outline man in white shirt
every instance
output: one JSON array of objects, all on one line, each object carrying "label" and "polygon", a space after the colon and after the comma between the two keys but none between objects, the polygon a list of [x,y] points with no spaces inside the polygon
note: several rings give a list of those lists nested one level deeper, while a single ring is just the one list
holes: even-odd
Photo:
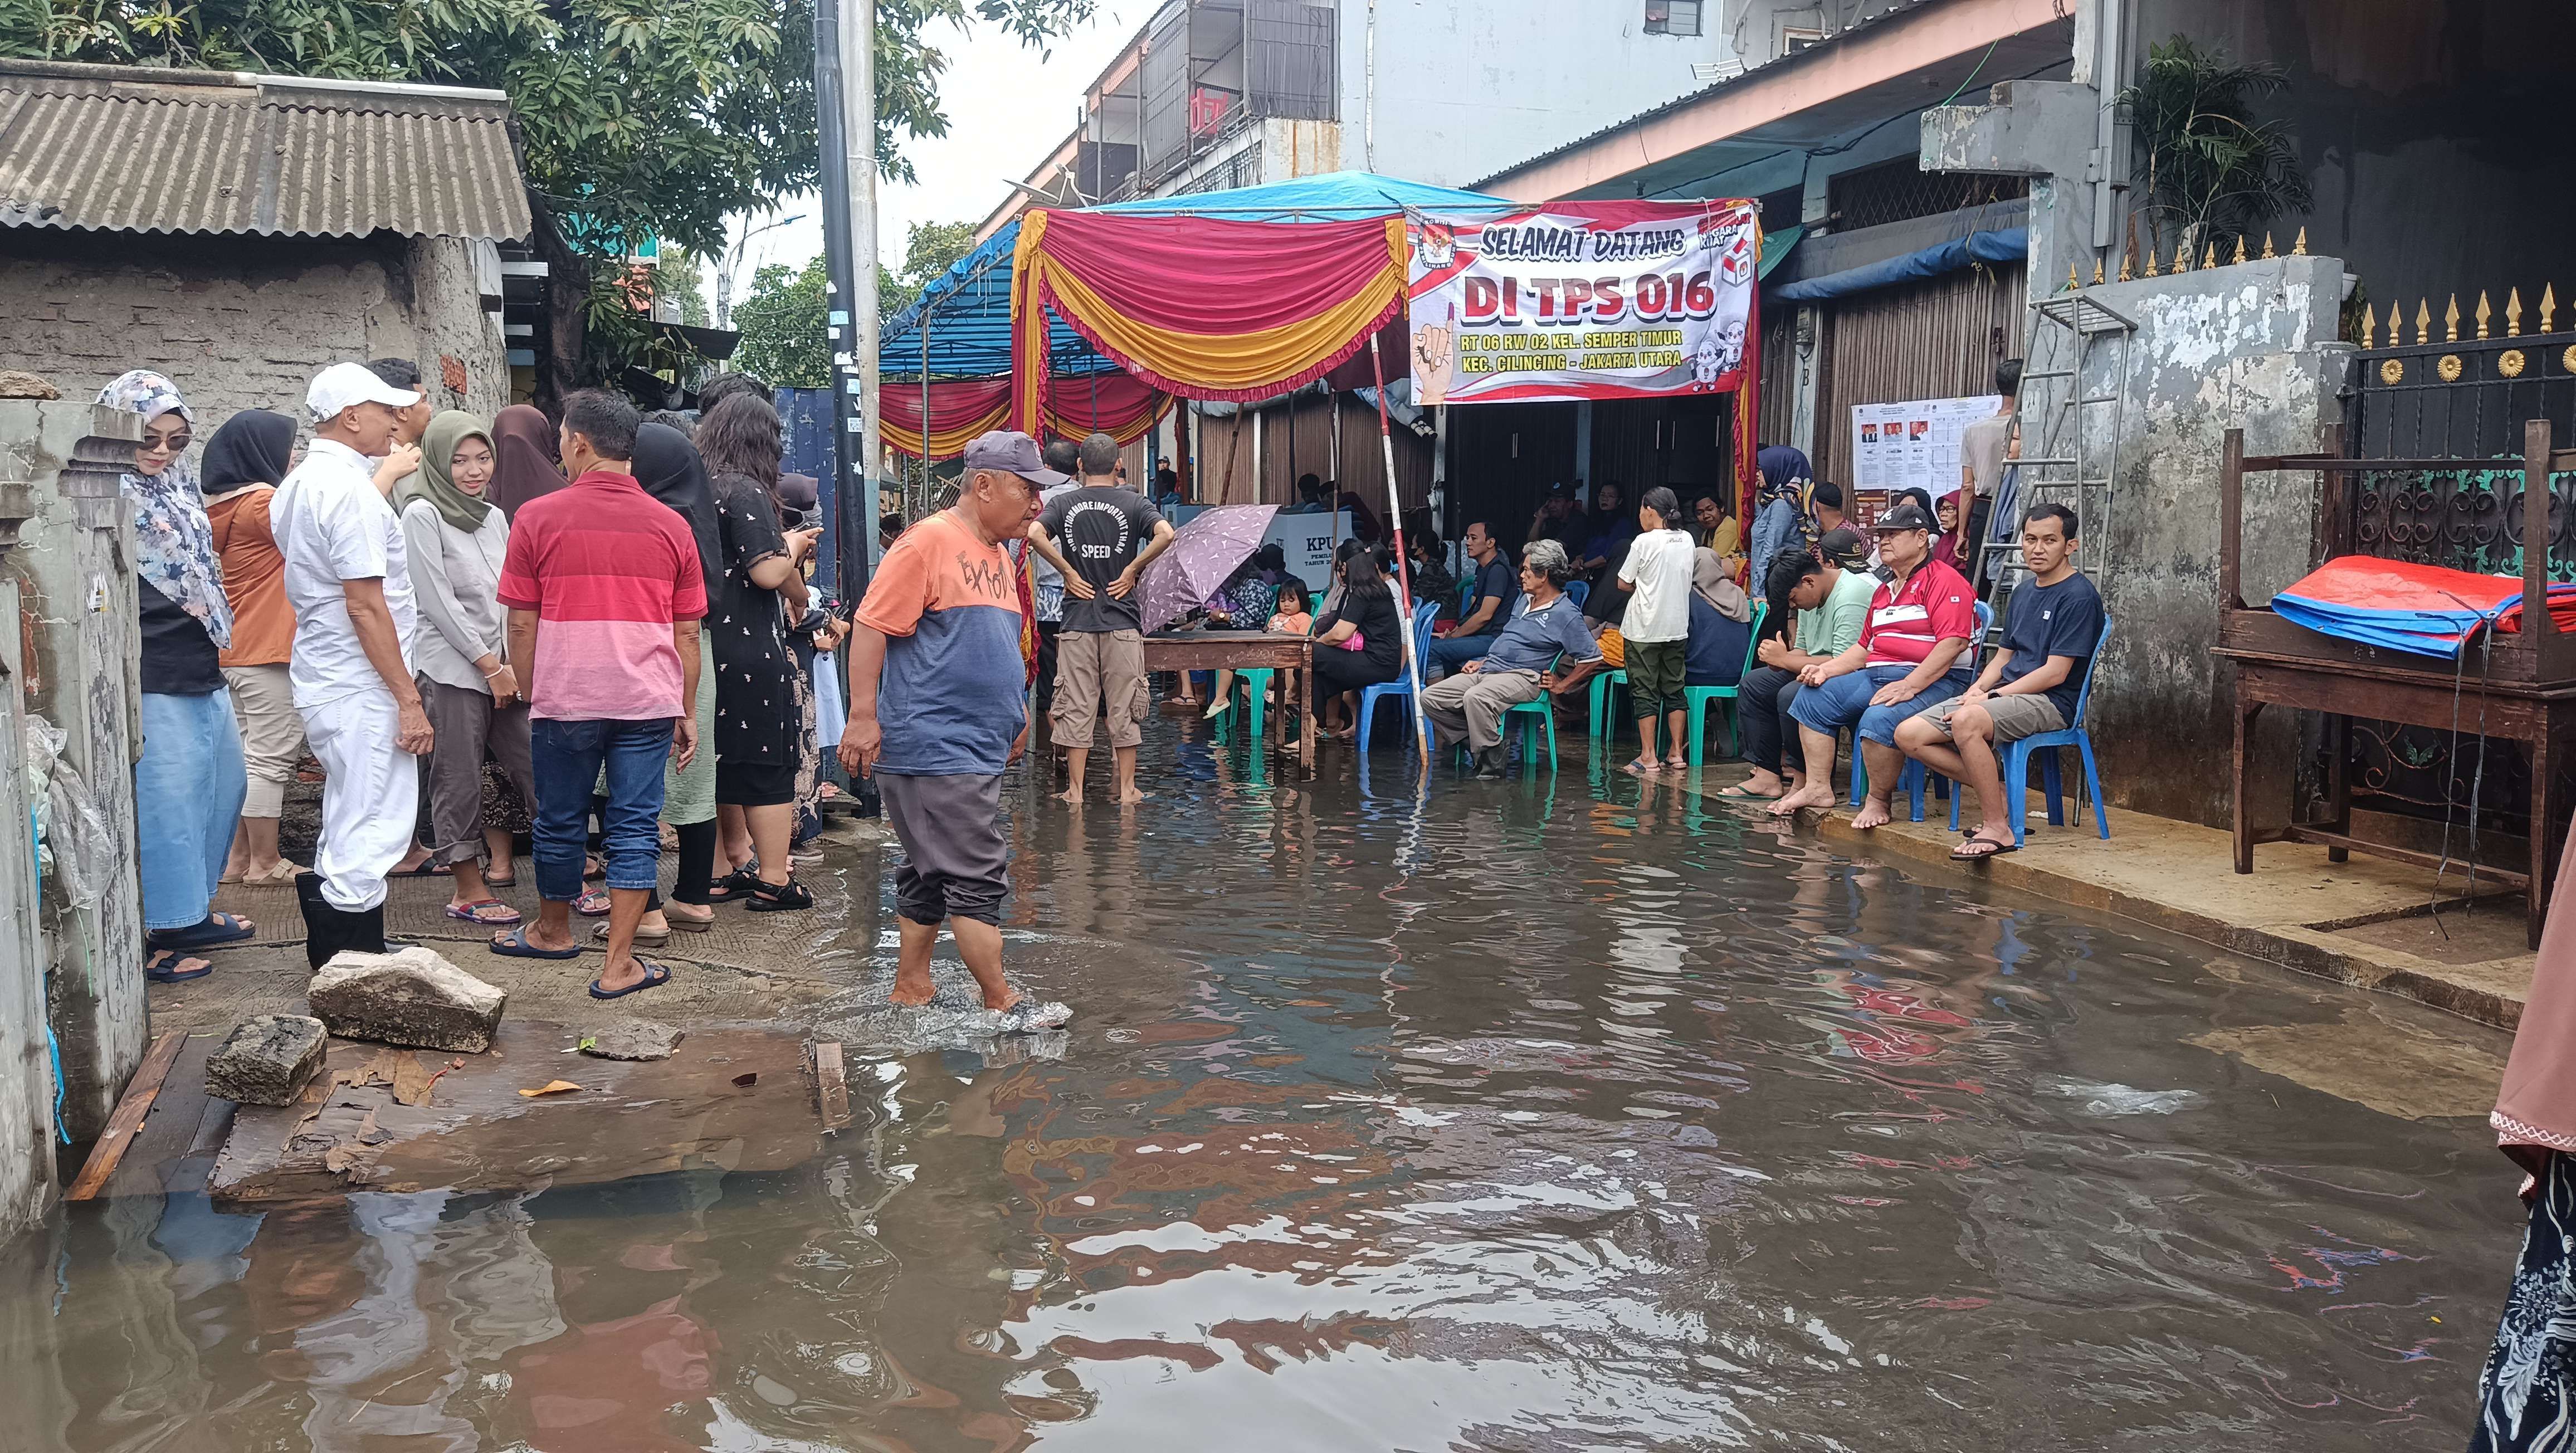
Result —
[{"label": "man in white shirt", "polygon": [[2023,361],[2016,357],[1999,361],[1995,373],[1996,390],[2002,401],[1997,414],[1968,423],[1961,435],[1962,490],[1966,492],[1965,534],[1959,554],[1972,585],[1981,580],[1991,507],[2009,460],[2009,443],[2017,411]]},{"label": "man in white shirt", "polygon": [[403,411],[419,402],[419,393],[390,386],[361,364],[340,362],[315,376],[306,403],[314,437],[304,460],[283,480],[273,503],[274,532],[284,560],[284,586],[298,621],[289,676],[311,749],[326,770],[321,830],[312,873],[297,880],[308,932],[307,959],[316,970],[343,949],[382,953],[386,878],[412,847],[416,820],[419,758],[429,752],[433,735],[407,654],[415,615],[400,521],[374,482],[375,461],[392,450]]}]

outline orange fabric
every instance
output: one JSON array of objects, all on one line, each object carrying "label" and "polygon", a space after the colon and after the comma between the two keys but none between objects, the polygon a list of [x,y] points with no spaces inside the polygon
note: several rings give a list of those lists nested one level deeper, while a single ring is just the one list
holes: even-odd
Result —
[{"label": "orange fabric", "polygon": [[1603,661],[1610,669],[1624,669],[1624,637],[1616,626],[1604,626],[1596,641]]},{"label": "orange fabric", "polygon": [[[955,421],[934,415],[931,432],[932,459],[939,461],[962,455],[966,445],[985,432],[1004,428],[1010,409],[1009,400],[1006,393],[983,412]],[[919,430],[898,424],[890,417],[881,414],[878,427],[885,446],[899,453],[917,458],[921,456],[922,442]],[[901,385],[886,385],[882,392],[891,395]]]},{"label": "orange fabric", "polygon": [[1014,419],[1024,428],[1045,416],[1047,312],[1051,311],[1134,376],[1170,394],[1203,399],[1259,399],[1297,386],[1339,365],[1404,306],[1408,255],[1402,216],[1387,217],[1375,230],[1385,249],[1383,261],[1367,272],[1361,285],[1298,319],[1229,333],[1185,332],[1129,316],[1110,303],[1093,283],[1047,250],[1048,213],[1041,208],[1024,214],[1015,252],[1011,295],[1014,336]]},{"label": "orange fabric", "polygon": [[296,621],[283,584],[283,559],[272,532],[270,512],[275,490],[272,486],[256,484],[207,502],[207,511],[220,561],[223,585],[235,617],[230,646],[219,654],[219,664],[226,667],[289,663]]}]

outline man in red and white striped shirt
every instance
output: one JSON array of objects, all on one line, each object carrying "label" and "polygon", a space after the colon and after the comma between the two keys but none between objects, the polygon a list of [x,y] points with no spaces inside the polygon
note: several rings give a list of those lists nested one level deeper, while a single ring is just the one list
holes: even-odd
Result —
[{"label": "man in red and white striped shirt", "polygon": [[1975,600],[1971,587],[1955,569],[1931,557],[1932,522],[1919,506],[1907,501],[1885,512],[1874,525],[1882,562],[1896,577],[1878,588],[1858,641],[1834,658],[1805,667],[1787,713],[1798,722],[1807,773],[1804,786],[1773,804],[1773,815],[1790,816],[1803,807],[1828,808],[1836,798],[1830,780],[1838,730],[1851,728],[1867,779],[1867,798],[1851,825],[1870,829],[1889,821],[1889,799],[1905,761],[1894,736],[1897,725],[1930,706],[1965,691],[1972,679]]}]

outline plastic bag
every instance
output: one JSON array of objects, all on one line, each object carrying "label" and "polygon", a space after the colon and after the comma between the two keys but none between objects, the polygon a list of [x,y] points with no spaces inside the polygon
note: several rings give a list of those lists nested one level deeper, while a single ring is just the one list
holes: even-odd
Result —
[{"label": "plastic bag", "polygon": [[25,734],[31,800],[44,804],[39,810],[39,868],[61,887],[65,899],[75,908],[87,909],[100,901],[115,870],[118,858],[112,827],[80,773],[60,756],[67,735],[41,717],[31,713],[26,719]]},{"label": "plastic bag", "polygon": [[847,709],[843,704],[839,678],[833,653],[819,652],[814,656],[813,673],[815,723],[818,746],[827,752],[838,747],[846,723]]}]

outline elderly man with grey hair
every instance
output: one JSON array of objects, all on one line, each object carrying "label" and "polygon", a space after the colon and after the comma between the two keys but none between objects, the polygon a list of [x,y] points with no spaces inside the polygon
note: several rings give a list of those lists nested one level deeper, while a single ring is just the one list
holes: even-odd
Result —
[{"label": "elderly man with grey hair", "polygon": [[1563,593],[1573,567],[1560,543],[1541,539],[1527,547],[1520,569],[1521,595],[1516,609],[1481,658],[1464,662],[1457,673],[1424,687],[1422,706],[1443,746],[1463,738],[1474,752],[1478,778],[1495,779],[1504,776],[1501,722],[1508,709],[1567,686],[1554,673],[1559,657],[1580,661],[1596,659],[1599,652],[1575,602]]}]

